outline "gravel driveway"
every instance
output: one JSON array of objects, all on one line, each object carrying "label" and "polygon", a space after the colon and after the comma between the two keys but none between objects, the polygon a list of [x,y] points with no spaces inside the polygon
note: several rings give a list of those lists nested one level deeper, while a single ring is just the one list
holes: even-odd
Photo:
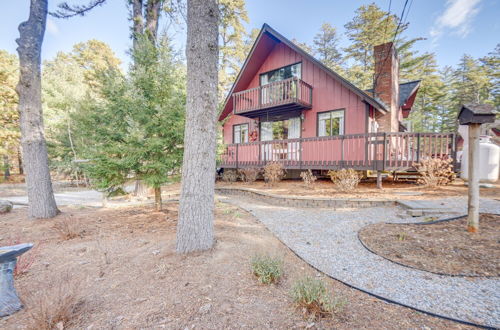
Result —
[{"label": "gravel driveway", "polygon": [[[334,278],[360,289],[413,308],[442,316],[492,327],[500,327],[500,278],[469,278],[438,275],[401,266],[384,259],[368,251],[362,246],[357,237],[357,232],[364,226],[379,222],[401,222],[405,223],[421,221],[421,218],[404,218],[402,209],[395,207],[333,210],[323,209],[299,209],[273,206],[238,197],[221,197],[221,200],[234,204],[250,212],[268,227],[280,240],[311,265]],[[465,198],[449,198],[441,200],[451,208],[464,213],[467,203]],[[481,199],[481,212],[500,213],[500,201]]]}]

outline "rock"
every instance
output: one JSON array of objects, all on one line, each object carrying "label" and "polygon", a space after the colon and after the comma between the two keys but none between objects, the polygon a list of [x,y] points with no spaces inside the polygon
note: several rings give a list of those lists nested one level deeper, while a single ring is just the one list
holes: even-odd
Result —
[{"label": "rock", "polygon": [[13,207],[13,204],[10,202],[6,200],[0,200],[0,214],[7,213],[11,211]]},{"label": "rock", "polygon": [[203,315],[208,313],[210,311],[211,307],[212,307],[210,303],[208,303],[200,307],[199,311],[198,312]]}]

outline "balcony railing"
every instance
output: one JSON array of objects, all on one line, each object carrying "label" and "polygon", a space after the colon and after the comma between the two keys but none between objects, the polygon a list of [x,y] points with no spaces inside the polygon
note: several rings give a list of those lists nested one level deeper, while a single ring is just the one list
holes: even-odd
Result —
[{"label": "balcony railing", "polygon": [[288,169],[331,169],[352,168],[358,170],[384,170],[388,171],[413,169],[415,163],[425,159],[436,158],[456,160],[456,147],[455,134],[449,133],[369,133],[367,134],[355,134],[325,137],[317,137],[255,142],[240,144],[228,144],[219,158],[219,166],[227,168],[262,167],[269,162],[278,162]]},{"label": "balcony railing", "polygon": [[281,81],[275,82],[254,88],[234,93],[233,96],[233,106],[235,114],[241,114],[259,110],[274,108],[284,106],[294,106],[297,108],[312,108],[312,86],[297,78],[291,78]]}]

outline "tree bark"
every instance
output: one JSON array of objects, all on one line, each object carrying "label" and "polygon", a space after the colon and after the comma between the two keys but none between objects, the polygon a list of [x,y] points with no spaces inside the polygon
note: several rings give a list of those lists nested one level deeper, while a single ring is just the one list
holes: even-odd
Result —
[{"label": "tree bark", "polygon": [[59,213],[54,197],[48,163],[48,158],[42,116],[41,93],[41,48],[45,31],[47,12],[47,0],[31,0],[29,20],[19,25],[20,37],[17,41],[20,64],[20,77],[17,89],[19,97],[19,104],[21,139],[28,196],[28,213],[30,217],[39,218],[51,218]]},{"label": "tree bark", "polygon": [[156,211],[161,211],[162,207],[162,206],[161,187],[156,187],[158,188],[154,188],[155,198],[155,207]]},{"label": "tree bark", "polygon": [[158,25],[160,14],[161,7],[164,0],[148,0],[146,7],[146,23],[145,32],[150,40],[152,42],[156,42],[157,39]]},{"label": "tree bark", "polygon": [[143,16],[143,0],[129,0],[132,5],[132,19],[133,23],[132,32],[133,45],[133,49],[137,49],[137,37],[142,34],[144,29]]},{"label": "tree bark", "polygon": [[3,156],[4,168],[4,179],[7,180],[9,179],[10,175],[10,163],[8,154]]},{"label": "tree bark", "polygon": [[187,68],[187,85],[186,118],[184,141],[184,152],[182,172],[181,192],[176,248],[179,253],[185,253],[210,249],[213,244],[214,200],[216,141],[217,100],[218,72],[218,5],[216,0],[187,0],[187,42],[186,46]]},{"label": "tree bark", "polygon": [[21,152],[21,146],[19,146],[17,151],[18,159],[18,164],[19,174],[22,175],[24,174],[23,166],[23,162]]}]

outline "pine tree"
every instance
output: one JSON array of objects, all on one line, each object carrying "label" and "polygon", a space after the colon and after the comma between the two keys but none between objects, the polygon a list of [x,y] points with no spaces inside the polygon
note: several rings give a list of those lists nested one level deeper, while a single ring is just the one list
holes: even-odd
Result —
[{"label": "pine tree", "polygon": [[177,233],[176,250],[181,253],[211,249],[214,241],[213,229],[214,219],[214,189],[215,183],[217,110],[218,62],[219,58],[218,37],[219,10],[216,0],[188,0],[187,23],[188,27],[186,48],[187,62],[187,87],[186,120],[182,172],[181,195],[179,209],[179,220],[177,226]]},{"label": "pine tree", "polygon": [[19,64],[16,56],[0,49],[0,161],[4,162],[0,167],[3,168],[6,179],[10,174],[10,169],[12,165],[12,159],[17,157],[20,143],[19,116],[18,109],[18,96],[15,90],[19,77]]},{"label": "pine tree", "polygon": [[486,102],[492,98],[490,92],[492,88],[492,83],[488,77],[486,69],[484,66],[480,66],[478,61],[471,56],[466,54],[464,54],[460,60],[458,67],[454,72],[454,78],[455,78],[453,87],[455,91],[454,100],[458,106],[459,105],[469,103],[482,103]]},{"label": "pine tree", "polygon": [[351,62],[346,77],[361,89],[373,88],[374,64],[373,47],[380,44],[392,41],[394,40],[400,60],[400,65],[402,80],[406,79],[406,73],[414,70],[412,69],[425,59],[424,55],[418,56],[416,52],[411,49],[417,41],[422,40],[422,38],[407,39],[401,35],[407,30],[409,23],[404,23],[398,24],[400,20],[396,15],[392,15],[380,9],[376,4],[372,3],[373,4],[360,6],[356,11],[355,17],[345,25],[346,30],[346,34],[351,43],[345,50],[345,59]]},{"label": "pine tree", "polygon": [[249,22],[244,0],[219,0],[220,17],[219,28],[219,39],[220,45],[219,58],[219,103],[223,100],[234,81],[238,73],[240,68],[248,54],[249,49],[246,45],[248,35],[243,24]]},{"label": "pine tree", "polygon": [[490,94],[490,100],[497,108],[500,107],[500,44],[497,44],[494,50],[484,57],[480,59],[486,74],[489,80],[491,85]]},{"label": "pine tree", "polygon": [[329,68],[339,73],[342,73],[343,57],[338,47],[339,39],[336,28],[332,26],[328,23],[324,23],[321,27],[319,32],[315,35],[313,42],[314,46],[314,55],[325,65]]},{"label": "pine tree", "polygon": [[86,168],[96,188],[112,191],[131,179],[140,180],[155,190],[155,204],[157,209],[161,209],[161,185],[175,177],[181,165],[185,99],[185,71],[181,61],[174,54],[166,38],[162,38],[157,46],[145,37],[139,37],[133,52],[133,62],[128,78],[113,68],[101,75],[102,99],[84,104],[82,110],[74,113],[71,119],[78,125],[78,129],[89,137],[94,142],[86,146],[84,154],[90,161]]},{"label": "pine tree", "polygon": [[74,161],[81,158],[82,147],[92,142],[83,133],[75,128],[76,124],[72,119],[72,114],[80,110],[80,104],[88,99],[94,100],[100,97],[101,83],[99,79],[101,72],[111,70],[119,70],[120,61],[114,54],[109,46],[101,41],[90,40],[83,43],[77,43],[69,53],[59,52],[54,59],[44,63],[42,90],[43,95],[44,117],[48,149],[52,168],[79,181],[83,173],[81,167]]}]

